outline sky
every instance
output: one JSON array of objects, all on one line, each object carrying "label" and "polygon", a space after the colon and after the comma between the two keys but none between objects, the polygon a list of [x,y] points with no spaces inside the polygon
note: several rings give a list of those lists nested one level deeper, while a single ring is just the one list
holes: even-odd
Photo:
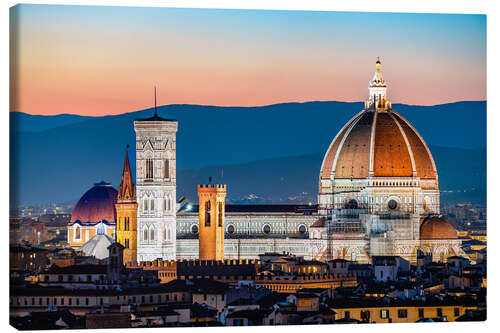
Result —
[{"label": "sky", "polygon": [[486,100],[486,15],[470,15],[281,11],[198,9],[41,5],[19,5],[11,8],[11,33],[10,110],[40,115],[52,115],[64,113],[97,116],[126,113],[151,107],[154,101],[153,86],[157,86],[158,104],[193,104],[227,106],[257,106],[288,102],[321,101],[364,101],[368,94],[368,83],[374,73],[376,57],[381,57],[383,75],[389,86],[388,95],[391,102],[419,105],[431,105],[468,100]]}]

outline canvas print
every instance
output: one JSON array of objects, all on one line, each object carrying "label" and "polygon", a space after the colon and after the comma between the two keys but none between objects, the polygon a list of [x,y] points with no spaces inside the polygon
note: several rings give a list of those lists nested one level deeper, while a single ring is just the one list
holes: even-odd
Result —
[{"label": "canvas print", "polygon": [[21,4],[10,8],[10,324],[18,330],[159,327],[182,327],[486,321],[487,210],[486,205],[486,15],[462,14],[377,13],[42,5]]}]

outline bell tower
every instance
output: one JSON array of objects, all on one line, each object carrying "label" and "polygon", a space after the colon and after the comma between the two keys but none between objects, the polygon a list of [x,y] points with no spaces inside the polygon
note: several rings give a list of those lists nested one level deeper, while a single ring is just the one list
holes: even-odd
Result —
[{"label": "bell tower", "polygon": [[198,185],[197,189],[199,200],[199,260],[224,260],[224,229],[225,207],[226,185],[218,184],[213,184],[203,185]]},{"label": "bell tower", "polygon": [[136,136],[136,173],[138,208],[137,219],[138,223],[137,248],[137,261],[151,261],[156,259],[171,260],[176,260],[176,135],[178,124],[177,120],[163,118],[158,115],[156,107],[156,87],[155,89],[155,113],[153,117],[135,120],[134,125]]},{"label": "bell tower", "polygon": [[124,247],[123,252],[123,262],[127,264],[131,263],[135,264],[137,261],[137,214],[138,206],[136,196],[136,192],[130,166],[128,155],[128,144],[127,147],[120,185],[118,190],[117,201],[115,205],[117,217],[117,224],[116,241]]}]

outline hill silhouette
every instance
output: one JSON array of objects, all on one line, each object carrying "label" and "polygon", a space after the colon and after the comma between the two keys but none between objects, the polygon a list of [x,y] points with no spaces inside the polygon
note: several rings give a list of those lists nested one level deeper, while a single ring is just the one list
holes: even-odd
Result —
[{"label": "hill silhouette", "polygon": [[[225,180],[230,188],[234,188],[234,184],[229,183],[228,173],[232,166],[240,165],[243,169],[235,171],[235,182],[239,181],[242,193],[258,194],[265,184],[258,183],[254,177],[262,179],[263,183],[275,183],[275,190],[280,198],[295,197],[297,191],[315,193],[322,156],[333,138],[343,125],[362,108],[362,103],[328,102],[308,102],[278,104],[259,107],[226,107],[187,105],[171,105],[158,107],[159,115],[179,120],[177,147],[178,191],[188,193],[193,179],[206,182],[206,173],[199,171],[214,165],[216,170],[224,168]],[[61,202],[79,198],[94,183],[104,179],[118,187],[126,143],[132,146],[135,139],[132,120],[152,115],[152,109],[112,116],[86,117],[68,115],[52,116],[35,116],[11,112],[11,205]],[[478,160],[477,173],[484,166],[484,181],[472,184],[478,189],[485,185],[486,101],[473,102],[462,102],[432,106],[392,105],[399,112],[412,123],[429,145],[462,149],[467,156],[463,163]],[[450,185],[445,181],[447,177],[437,162],[440,176],[440,187],[460,188],[460,174],[469,175],[470,167],[456,165],[457,176],[450,177]],[[280,164],[280,168],[254,169],[262,173],[251,176],[244,168],[248,163],[267,160]],[[288,173],[310,185],[300,182],[277,186],[275,182]],[[135,154],[131,153],[131,165],[135,173]],[[455,152],[448,154],[442,153],[453,161]],[[441,157],[433,149],[433,155],[437,161]],[[309,155],[316,156],[302,161],[298,161]]]}]

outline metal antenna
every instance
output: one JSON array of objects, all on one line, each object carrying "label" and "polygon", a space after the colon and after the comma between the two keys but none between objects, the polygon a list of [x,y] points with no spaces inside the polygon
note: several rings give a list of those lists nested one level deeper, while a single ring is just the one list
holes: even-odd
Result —
[{"label": "metal antenna", "polygon": [[154,95],[155,111],[155,117],[157,117],[157,107],[156,92],[156,86],[154,86]]}]

